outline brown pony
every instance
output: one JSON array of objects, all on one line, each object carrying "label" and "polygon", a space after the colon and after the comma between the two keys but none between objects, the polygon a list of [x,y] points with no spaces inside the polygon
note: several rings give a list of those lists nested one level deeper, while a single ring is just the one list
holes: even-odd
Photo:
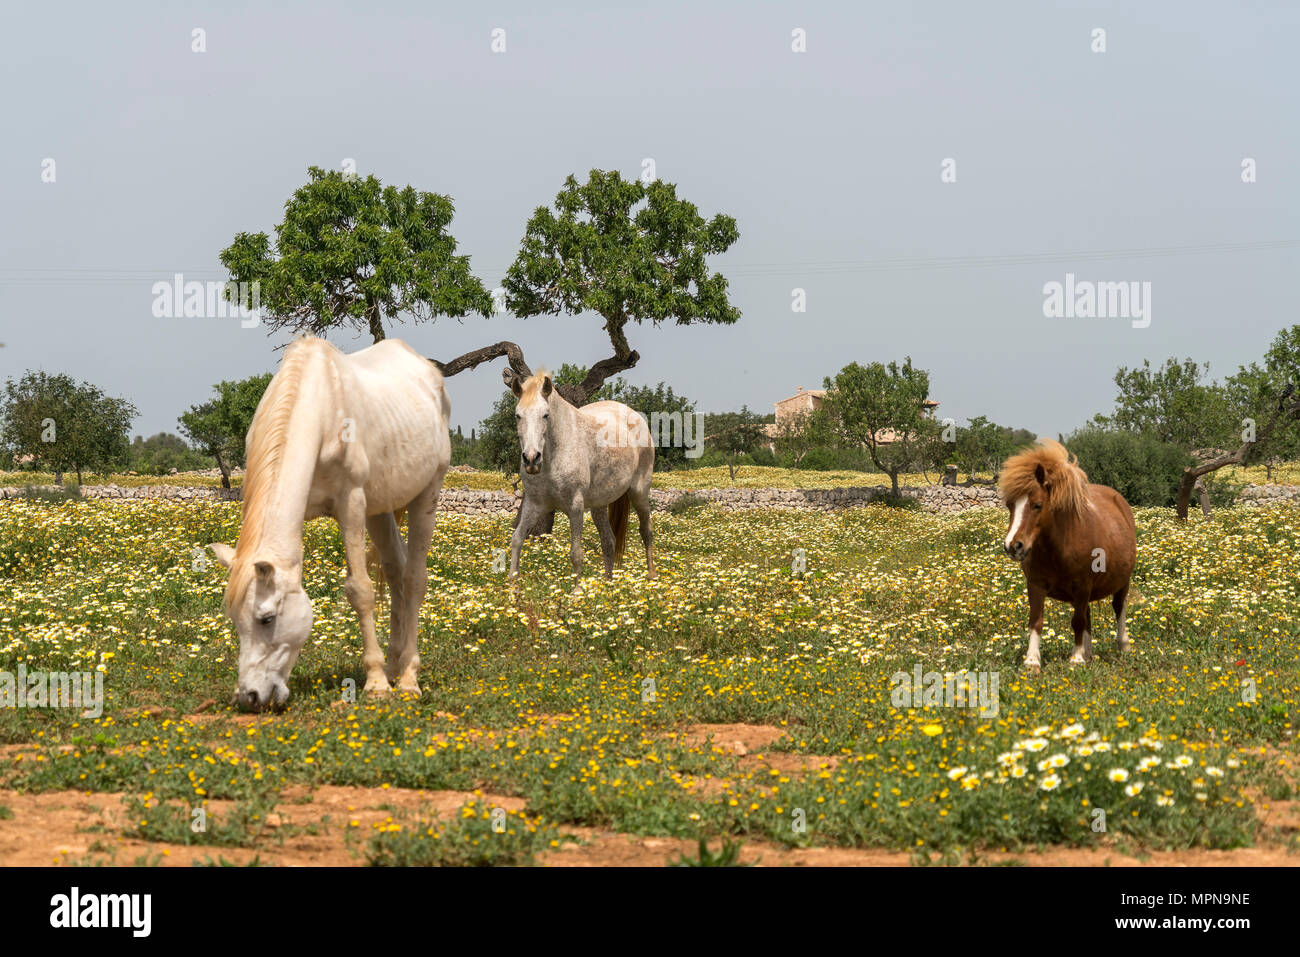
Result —
[{"label": "brown pony", "polygon": [[1024,666],[1036,672],[1041,668],[1039,645],[1046,597],[1068,602],[1075,608],[1072,623],[1075,642],[1070,664],[1083,664],[1091,659],[1092,632],[1090,602],[1111,597],[1116,617],[1117,650],[1123,653],[1129,646],[1125,624],[1125,607],[1136,550],[1136,532],[1132,510],[1124,498],[1111,487],[1089,484],[1087,476],[1059,442],[1042,438],[1037,445],[1006,460],[999,480],[1000,495],[1010,511],[1010,526],[1003,545],[1008,556],[1021,564],[1027,582],[1029,606],[1029,644]]}]

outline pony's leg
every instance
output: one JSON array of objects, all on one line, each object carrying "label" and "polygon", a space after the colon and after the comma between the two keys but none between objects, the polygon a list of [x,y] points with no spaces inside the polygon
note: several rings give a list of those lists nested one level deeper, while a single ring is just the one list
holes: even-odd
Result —
[{"label": "pony's leg", "polygon": [[570,553],[575,575],[579,580],[582,575],[584,560],[584,554],[582,544],[582,527],[585,508],[580,496],[570,507],[567,512],[571,527],[571,549]]},{"label": "pony's leg", "polygon": [[427,589],[428,576],[427,559],[435,524],[439,481],[424,490],[408,507],[408,524],[404,573],[402,579],[403,612],[400,622],[395,623],[395,633],[390,639],[387,672],[390,680],[395,681],[399,691],[419,694],[418,673],[420,662],[418,651],[419,614]]},{"label": "pony's leg", "polygon": [[1028,588],[1028,597],[1030,609],[1028,626],[1029,630],[1029,642],[1024,664],[1026,668],[1036,673],[1041,670],[1040,641],[1043,622],[1046,591],[1040,587],[1030,584]]},{"label": "pony's leg", "polygon": [[344,541],[346,562],[348,571],[345,588],[348,599],[358,617],[364,645],[363,662],[366,673],[365,691],[380,694],[388,692],[390,687],[383,670],[383,653],[377,640],[373,616],[374,598],[373,587],[367,570],[365,533],[366,529],[365,500],[364,492],[358,488],[350,493],[343,509],[337,514]]},{"label": "pony's leg", "polygon": [[540,507],[532,500],[525,497],[520,508],[520,513],[511,538],[509,577],[511,581],[517,579],[519,567],[520,551],[524,540],[527,536],[529,531],[545,510]]},{"label": "pony's leg", "polygon": [[1085,597],[1080,604],[1076,604],[1072,621],[1072,627],[1075,639],[1073,652],[1069,660],[1070,664],[1086,664],[1091,658],[1091,624],[1090,603]]},{"label": "pony's leg", "polygon": [[648,579],[653,579],[657,576],[653,555],[653,531],[651,523],[651,509],[648,495],[633,497],[633,504],[637,514],[640,533],[646,550],[647,572]]},{"label": "pony's leg", "polygon": [[591,515],[599,533],[606,578],[612,578],[614,559],[615,539],[608,512],[608,507],[601,507],[591,509]]},{"label": "pony's leg", "polygon": [[1122,653],[1127,652],[1130,646],[1126,629],[1126,604],[1128,585],[1126,585],[1113,596],[1112,603],[1116,618],[1116,632],[1117,652]]}]

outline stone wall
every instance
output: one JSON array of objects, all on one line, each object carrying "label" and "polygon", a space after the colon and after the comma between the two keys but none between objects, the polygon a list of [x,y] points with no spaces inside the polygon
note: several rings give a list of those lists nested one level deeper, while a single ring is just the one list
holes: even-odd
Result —
[{"label": "stone wall", "polygon": [[[890,493],[888,485],[826,489],[760,489],[738,488],[691,490],[651,490],[652,507],[661,512],[683,497],[712,502],[727,510],[746,510],[760,508],[786,508],[804,510],[829,510],[866,504]],[[82,486],[83,498],[123,501],[164,499],[186,501],[206,500],[237,501],[241,496],[241,489],[155,485],[129,487],[109,486]],[[987,487],[964,488],[940,486],[904,487],[901,491],[905,497],[919,499],[923,510],[937,512],[956,512],[971,508],[998,504],[997,492]],[[512,492],[489,490],[447,489],[440,498],[440,509],[447,512],[488,515],[512,513],[517,505]],[[18,488],[0,488],[0,499],[20,497],[25,490]],[[40,486],[43,491],[58,492],[57,486]]]},{"label": "stone wall", "polygon": [[[691,490],[651,490],[652,506],[657,511],[667,510],[674,502],[686,496],[716,504],[728,511],[773,508],[804,510],[831,510],[867,504],[890,493],[889,485],[822,489],[764,489],[734,488]],[[237,501],[241,496],[241,489],[155,485],[129,487],[109,486],[82,486],[84,498],[127,501],[164,499],[186,501],[206,500]],[[902,496],[919,500],[921,510],[934,513],[957,513],[968,509],[1001,505],[997,491],[989,486],[961,487],[936,485],[901,488]],[[460,514],[493,515],[512,513],[517,505],[512,492],[489,490],[447,489],[440,500],[440,510]],[[1257,505],[1287,501],[1300,502],[1300,485],[1247,485],[1239,497],[1242,504]],[[0,488],[0,499],[16,498],[24,494],[22,488]],[[44,491],[60,491],[56,486],[40,486]]]},{"label": "stone wall", "polygon": [[1263,505],[1286,501],[1295,501],[1300,500],[1300,485],[1259,485],[1249,484],[1244,487],[1239,496],[1238,500],[1240,504],[1249,505]]}]

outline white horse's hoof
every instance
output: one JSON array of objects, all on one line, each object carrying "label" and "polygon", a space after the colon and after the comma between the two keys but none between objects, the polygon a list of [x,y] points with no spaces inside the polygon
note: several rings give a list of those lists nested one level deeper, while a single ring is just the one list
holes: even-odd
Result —
[{"label": "white horse's hoof", "polygon": [[1069,660],[1069,664],[1072,666],[1084,665],[1087,663],[1085,659],[1081,657],[1072,656]]},{"label": "white horse's hoof", "polygon": [[1039,674],[1041,671],[1041,662],[1025,660],[1024,666],[1027,671],[1033,674]]},{"label": "white horse's hoof", "polygon": [[381,676],[368,679],[364,687],[365,693],[378,696],[386,695],[391,692],[391,687],[386,677]]}]

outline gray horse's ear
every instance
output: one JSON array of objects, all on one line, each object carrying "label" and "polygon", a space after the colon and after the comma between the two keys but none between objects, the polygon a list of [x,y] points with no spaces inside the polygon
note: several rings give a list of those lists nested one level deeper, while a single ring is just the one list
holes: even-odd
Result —
[{"label": "gray horse's ear", "polygon": [[552,378],[549,374],[545,376],[541,392],[544,398],[549,398],[553,390],[553,383]]}]

